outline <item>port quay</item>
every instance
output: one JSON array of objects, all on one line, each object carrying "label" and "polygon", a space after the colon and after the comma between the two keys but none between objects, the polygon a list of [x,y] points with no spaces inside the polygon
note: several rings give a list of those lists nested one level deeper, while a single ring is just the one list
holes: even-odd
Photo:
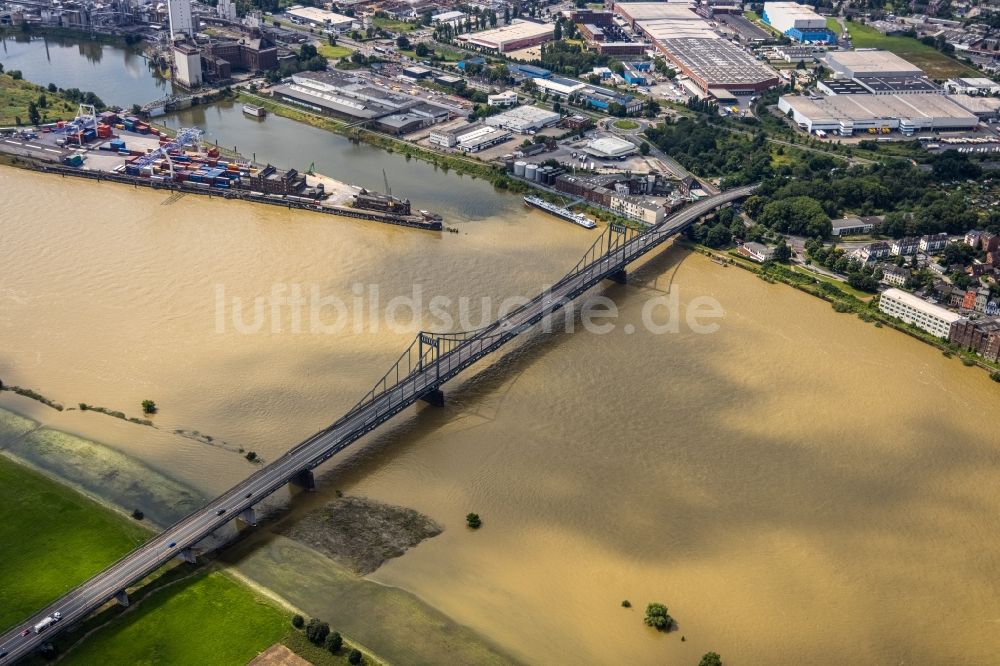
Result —
[{"label": "port quay", "polygon": [[[195,128],[182,128],[174,136],[134,116],[112,111],[97,113],[92,106],[81,105],[75,120],[52,123],[30,130],[12,129],[12,135],[0,141],[0,150],[12,164],[47,173],[246,201],[435,231],[443,230],[442,216],[426,210],[413,210],[409,200],[347,184],[317,173],[301,173],[294,169],[282,170],[268,164],[262,165],[238,156],[222,155],[219,148],[202,145],[202,130]],[[265,111],[248,104],[243,113],[259,118]]]}]

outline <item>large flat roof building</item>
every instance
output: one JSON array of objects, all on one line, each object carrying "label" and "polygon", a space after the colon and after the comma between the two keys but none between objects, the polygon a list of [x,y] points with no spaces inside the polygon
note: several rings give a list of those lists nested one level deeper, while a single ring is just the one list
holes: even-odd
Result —
[{"label": "large flat roof building", "polygon": [[982,119],[988,119],[1000,117],[1000,98],[975,95],[975,96],[964,94],[955,94],[951,95],[947,95],[947,98]]},{"label": "large flat roof building", "polygon": [[637,149],[635,145],[627,140],[611,136],[606,136],[600,138],[594,139],[587,143],[584,149],[587,154],[603,159],[622,159],[628,155],[635,153]]},{"label": "large flat roof building", "polygon": [[354,22],[353,18],[325,10],[314,7],[294,6],[286,10],[287,14],[312,25],[319,27],[328,27],[340,31],[350,29]]},{"label": "large flat roof building", "polygon": [[488,117],[485,121],[488,126],[498,127],[522,134],[537,131],[544,128],[558,124],[561,117],[559,113],[536,107],[528,105],[517,107],[493,116]]},{"label": "large flat roof building", "polygon": [[784,95],[779,100],[779,109],[784,113],[792,112],[793,119],[804,129],[810,132],[821,130],[849,136],[858,131],[866,131],[870,128],[897,130],[907,135],[926,130],[971,130],[978,125],[979,117],[940,94],[886,95],[858,94],[844,94],[832,96],[814,96]]},{"label": "large flat roof building", "polygon": [[952,324],[961,319],[960,315],[935,304],[930,303],[911,294],[891,287],[881,294],[879,301],[879,309],[884,312],[939,337],[948,339]]},{"label": "large flat roof building", "polygon": [[504,53],[542,44],[553,39],[554,29],[554,24],[544,23],[515,19],[509,25],[483,31],[458,36],[456,40],[468,46],[499,53]]},{"label": "large flat roof building", "polygon": [[777,85],[779,81],[777,73],[745,51],[722,38],[706,19],[695,13],[693,5],[688,2],[627,2],[614,4],[614,12],[631,23],[634,29],[646,36],[661,53],[686,75],[707,95],[714,89],[724,89],[737,94],[749,94],[766,90]]},{"label": "large flat roof building", "polygon": [[832,51],[826,54],[825,62],[832,69],[836,76],[845,78],[890,77],[923,77],[923,71],[918,67],[891,52],[874,50]]},{"label": "large flat roof building", "polygon": [[722,39],[678,38],[655,42],[659,49],[685,74],[708,94],[714,89],[724,89],[734,94],[746,94],[765,91],[778,85],[779,77],[774,70],[758,61],[745,51]]},{"label": "large flat roof building", "polygon": [[693,3],[686,1],[680,2],[627,2],[614,4],[613,11],[623,18],[634,23],[639,21],[678,18],[685,18],[689,15],[699,18],[693,13]]}]

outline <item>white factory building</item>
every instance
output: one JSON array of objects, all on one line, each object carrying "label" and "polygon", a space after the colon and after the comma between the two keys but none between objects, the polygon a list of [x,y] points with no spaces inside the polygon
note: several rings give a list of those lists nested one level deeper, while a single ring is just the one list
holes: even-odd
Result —
[{"label": "white factory building", "polygon": [[295,5],[286,10],[286,14],[304,23],[321,28],[339,31],[350,30],[356,19],[350,17],[314,7],[307,7],[299,5]]},{"label": "white factory building", "polygon": [[946,91],[950,93],[969,95],[983,95],[1000,94],[1000,84],[988,78],[965,78],[949,79],[944,85]]},{"label": "white factory building", "polygon": [[905,136],[921,131],[968,131],[977,127],[979,120],[977,116],[942,95],[934,94],[896,95],[850,94],[849,95],[817,96],[784,95],[779,100],[779,109],[787,115],[790,111],[794,120],[801,128],[809,132],[821,131],[847,136],[874,129],[880,132],[884,127],[889,131],[901,131]]},{"label": "white factory building", "polygon": [[432,130],[428,139],[431,144],[437,145],[448,148],[455,148],[467,153],[476,152],[509,140],[512,136],[511,132],[505,129],[479,124],[467,126],[452,130],[436,129]]},{"label": "white factory building", "polygon": [[833,71],[835,77],[842,78],[864,78],[868,77],[887,78],[923,77],[924,73],[920,68],[890,52],[873,49],[867,50],[841,51],[829,51],[825,58],[826,65]]},{"label": "white factory building", "polygon": [[627,156],[636,152],[637,148],[634,144],[626,140],[611,136],[607,136],[590,140],[584,148],[585,152],[595,157],[602,159],[623,159]]},{"label": "white factory building", "polygon": [[554,126],[560,121],[561,117],[559,113],[536,107],[524,105],[484,119],[487,125],[504,129],[521,134],[527,134],[536,132],[546,127]]},{"label": "white factory building", "polygon": [[951,325],[960,319],[960,315],[937,305],[932,304],[909,293],[891,287],[881,294],[879,301],[879,310],[900,319],[938,337],[947,339],[950,333]]},{"label": "white factory building", "polygon": [[518,96],[517,91],[509,90],[498,93],[488,95],[488,106],[505,107],[510,107],[518,105]]}]

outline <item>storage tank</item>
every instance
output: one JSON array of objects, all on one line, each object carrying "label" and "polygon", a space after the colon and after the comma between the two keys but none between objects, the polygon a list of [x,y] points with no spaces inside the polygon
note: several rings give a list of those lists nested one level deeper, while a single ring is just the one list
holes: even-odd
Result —
[{"label": "storage tank", "polygon": [[534,181],[537,177],[537,173],[538,169],[537,165],[533,164],[526,164],[524,168],[524,177],[528,180]]},{"label": "storage tank", "polygon": [[515,161],[513,172],[515,176],[525,176],[526,162],[522,161]]}]

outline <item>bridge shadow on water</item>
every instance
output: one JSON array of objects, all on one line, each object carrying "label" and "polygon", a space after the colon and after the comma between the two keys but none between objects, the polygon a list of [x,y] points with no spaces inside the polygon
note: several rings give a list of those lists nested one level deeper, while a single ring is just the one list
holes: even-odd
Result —
[{"label": "bridge shadow on water", "polygon": [[590,334],[582,328],[579,304],[598,294],[619,304],[639,291],[668,292],[676,271],[690,253],[686,249],[670,246],[640,262],[639,267],[630,274],[628,284],[602,283],[574,302],[571,324],[565,320],[561,310],[555,317],[550,330],[543,329],[544,323],[537,324],[505,348],[481,360],[463,375],[444,385],[445,405],[443,409],[420,403],[415,409],[406,411],[394,418],[388,426],[366,436],[361,446],[346,452],[324,467],[316,480],[324,485],[335,484],[337,480],[354,480],[364,476],[370,469],[386,464],[403,450],[419,444],[422,439],[444,428],[450,432],[475,427],[495,420],[497,413],[523,373],[561,345],[569,336]]},{"label": "bridge shadow on water", "polygon": [[[668,293],[678,268],[692,254],[685,248],[667,245],[662,250],[642,259],[629,275],[629,283],[622,285],[607,281],[593,288],[574,303],[572,324],[567,324],[560,310],[550,330],[543,329],[543,324],[537,324],[498,353],[490,355],[444,386],[445,402],[443,408],[420,403],[396,416],[384,427],[364,437],[357,446],[351,447],[316,469],[316,492],[308,493],[292,490],[282,503],[268,514],[267,526],[274,528],[332,500],[340,488],[353,485],[380,469],[390,466],[403,454],[438,434],[470,431],[494,422],[523,374],[574,336],[592,335],[582,328],[579,304],[597,295],[611,299],[620,307],[625,300],[643,292]],[[265,533],[253,537],[255,543],[271,541]]]}]

